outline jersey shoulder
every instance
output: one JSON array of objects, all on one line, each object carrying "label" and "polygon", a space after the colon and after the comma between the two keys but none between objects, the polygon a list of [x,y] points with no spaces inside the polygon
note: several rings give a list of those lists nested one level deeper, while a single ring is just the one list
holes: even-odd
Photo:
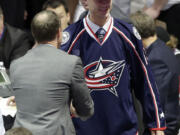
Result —
[{"label": "jersey shoulder", "polygon": [[138,38],[136,39],[141,40],[141,37],[139,33],[135,27],[134,28],[133,24],[125,22],[121,20],[114,18],[114,25],[115,29],[116,29],[123,33],[128,37],[131,38],[129,37],[135,36],[135,38]]},{"label": "jersey shoulder", "polygon": [[79,33],[84,29],[83,19],[82,19],[78,21],[77,22],[70,25],[63,31],[62,36],[62,41],[61,45],[68,43],[70,41],[71,41],[76,38]]}]

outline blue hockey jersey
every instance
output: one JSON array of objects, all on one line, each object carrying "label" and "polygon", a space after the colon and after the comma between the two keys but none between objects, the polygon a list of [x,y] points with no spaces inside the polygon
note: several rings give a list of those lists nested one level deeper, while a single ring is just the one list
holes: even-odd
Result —
[{"label": "blue hockey jersey", "polygon": [[85,79],[91,93],[91,95],[94,101],[95,111],[94,115],[86,121],[82,121],[76,118],[72,118],[78,135],[138,135],[137,118],[134,107],[131,93],[133,89],[137,97],[140,101],[143,107],[144,119],[148,127],[152,130],[164,130],[165,126],[164,115],[160,106],[159,94],[147,62],[143,52],[143,49],[139,34],[133,26],[111,17],[108,24],[106,33],[102,43],[100,43],[93,30],[93,26],[87,22],[87,17],[70,26],[63,32],[63,42],[60,48],[70,53],[81,57],[84,65],[84,69]]}]

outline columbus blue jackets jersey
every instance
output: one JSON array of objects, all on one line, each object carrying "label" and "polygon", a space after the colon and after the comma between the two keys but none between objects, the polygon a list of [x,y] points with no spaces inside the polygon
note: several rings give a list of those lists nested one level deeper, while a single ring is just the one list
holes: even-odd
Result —
[{"label": "columbus blue jackets jersey", "polygon": [[74,118],[73,121],[78,135],[134,135],[138,134],[137,119],[133,104],[131,92],[134,90],[135,94],[140,101],[143,107],[144,119],[148,127],[152,130],[161,130],[165,129],[164,115],[161,109],[160,104],[159,95],[148,64],[144,55],[141,41],[138,33],[135,28],[130,25],[113,18],[110,18],[110,22],[102,43],[101,44],[92,29],[90,24],[88,24],[87,17],[71,25],[64,31],[63,43],[60,48],[70,53],[81,57],[84,65],[84,69],[85,79],[91,93],[91,95],[94,101],[95,111],[94,115],[86,121],[82,121],[78,119]]}]

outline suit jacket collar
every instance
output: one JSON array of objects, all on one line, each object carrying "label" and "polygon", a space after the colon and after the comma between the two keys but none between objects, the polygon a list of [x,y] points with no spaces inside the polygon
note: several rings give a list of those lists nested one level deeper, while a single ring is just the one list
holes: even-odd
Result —
[{"label": "suit jacket collar", "polygon": [[149,47],[145,49],[146,51],[146,55],[149,56],[149,55],[153,48],[154,48],[159,44],[161,43],[159,42],[163,42],[159,39],[158,39],[154,41]]}]

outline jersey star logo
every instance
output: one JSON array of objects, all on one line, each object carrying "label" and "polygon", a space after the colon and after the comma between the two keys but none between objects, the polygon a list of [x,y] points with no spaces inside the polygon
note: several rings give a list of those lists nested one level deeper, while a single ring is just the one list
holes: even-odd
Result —
[{"label": "jersey star logo", "polygon": [[116,87],[119,83],[119,81],[123,72],[125,66],[125,62],[124,60],[120,61],[117,62],[108,60],[104,60],[101,58],[100,57],[99,61],[96,61],[90,64],[85,67],[85,78],[88,88],[92,91],[104,90],[108,90],[113,94],[118,97],[117,90],[116,92]]}]

